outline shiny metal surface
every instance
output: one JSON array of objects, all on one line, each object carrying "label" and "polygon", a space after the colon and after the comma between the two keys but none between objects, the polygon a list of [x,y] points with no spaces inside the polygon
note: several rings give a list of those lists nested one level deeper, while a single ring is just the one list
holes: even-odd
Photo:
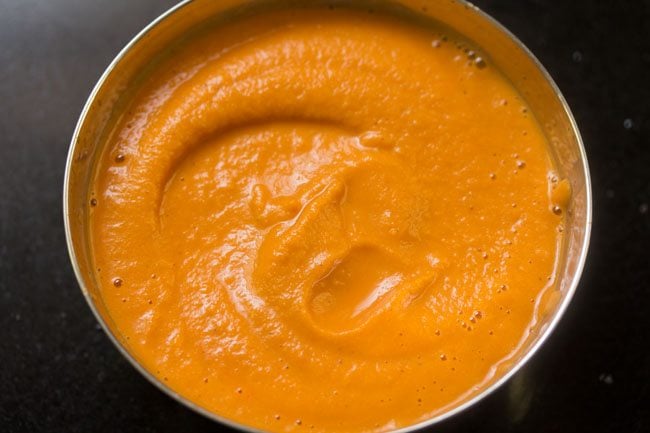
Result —
[{"label": "shiny metal surface", "polygon": [[511,81],[528,103],[550,143],[560,177],[569,179],[574,193],[566,217],[565,231],[566,237],[557,279],[559,301],[552,312],[541,318],[530,337],[523,342],[513,360],[498,371],[493,379],[476,392],[458,401],[444,412],[424,422],[398,430],[403,433],[429,426],[460,412],[488,395],[518,371],[543,343],[557,324],[575,292],[585,262],[591,228],[591,190],[587,160],[578,129],[564,98],[544,69],[529,51],[501,25],[469,3],[460,1],[420,0],[385,1],[379,0],[356,1],[353,6],[343,1],[284,1],[224,0],[217,2],[209,0],[187,0],[168,11],[149,25],[124,48],[106,70],[93,90],[82,112],[73,136],[67,161],[64,185],[64,221],[70,257],[80,286],[95,316],[118,349],[148,380],[181,403],[210,418],[236,428],[248,431],[258,431],[238,424],[207,411],[176,393],[144,369],[125,347],[102,301],[95,278],[88,234],[87,218],[93,173],[107,136],[134,89],[152,68],[180,41],[205,27],[243,15],[277,7],[310,7],[326,5],[383,9],[421,21],[432,20],[443,24],[480,48],[488,63],[497,66]]}]

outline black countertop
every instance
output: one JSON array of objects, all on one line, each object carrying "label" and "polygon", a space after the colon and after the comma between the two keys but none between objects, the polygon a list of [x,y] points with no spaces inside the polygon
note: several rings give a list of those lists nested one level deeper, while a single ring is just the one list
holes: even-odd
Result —
[{"label": "black countertop", "polygon": [[[226,430],[181,406],[153,387],[126,362],[98,327],[79,290],[67,256],[62,218],[61,197],[65,158],[72,131],[90,89],[115,54],[141,28],[171,5],[174,0],[0,0],[0,432],[212,432]],[[581,128],[592,170],[595,218],[587,267],[573,303],[559,327],[539,353],[507,385],[475,407],[435,428],[439,432],[650,432],[650,229],[650,1],[482,0],[475,2],[513,31],[542,61],[563,91]]]}]

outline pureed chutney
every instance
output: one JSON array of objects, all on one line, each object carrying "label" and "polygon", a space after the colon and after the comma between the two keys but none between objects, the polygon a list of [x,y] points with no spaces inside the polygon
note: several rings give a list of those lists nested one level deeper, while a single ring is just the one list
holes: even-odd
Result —
[{"label": "pureed chutney", "polygon": [[174,391],[210,411],[242,424],[270,431],[316,431],[339,432],[384,431],[411,425],[457,406],[488,382],[525,340],[554,291],[555,273],[561,253],[563,212],[570,195],[568,183],[557,179],[546,141],[526,103],[487,58],[456,36],[377,13],[321,9],[270,12],[217,26],[184,43],[150,71],[113,130],[96,171],[90,217],[93,255],[101,296],[125,345],[143,366]]}]

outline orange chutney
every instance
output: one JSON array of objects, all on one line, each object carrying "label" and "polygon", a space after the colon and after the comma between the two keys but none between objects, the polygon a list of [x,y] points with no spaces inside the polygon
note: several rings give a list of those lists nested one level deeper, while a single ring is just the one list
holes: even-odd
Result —
[{"label": "orange chutney", "polygon": [[524,100],[484,55],[456,36],[386,15],[338,10],[298,10],[267,13],[216,26],[175,47],[158,65],[150,70],[113,129],[96,171],[91,200],[92,252],[102,299],[121,339],[133,356],[166,386],[209,411],[236,422],[269,431],[315,431],[338,432],[385,431],[413,424],[450,409],[489,381],[528,336],[544,293],[553,289],[561,242],[562,209],[570,195],[567,182],[556,179],[546,140]]}]

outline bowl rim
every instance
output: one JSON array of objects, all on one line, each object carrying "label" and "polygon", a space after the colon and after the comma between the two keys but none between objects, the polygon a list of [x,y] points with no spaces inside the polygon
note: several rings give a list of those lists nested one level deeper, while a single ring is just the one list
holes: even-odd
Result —
[{"label": "bowl rim", "polygon": [[[574,296],[584,269],[589,247],[592,224],[592,191],[589,167],[583,140],[574,117],[563,95],[551,76],[534,54],[511,32],[497,20],[467,0],[453,0],[459,4],[473,10],[480,18],[510,39],[528,58],[538,70],[549,85],[561,104],[570,125],[572,134],[575,138],[581,164],[581,169],[585,177],[585,213],[584,236],[572,281],[553,317],[536,341],[508,371],[484,389],[459,405],[423,421],[408,426],[393,430],[392,433],[408,433],[432,426],[450,418],[466,410],[493,393],[518,372],[536,353],[549,337],[560,321]],[[171,16],[196,0],[182,0],[155,18],[133,37],[118,53],[106,68],[91,91],[81,112],[73,133],[66,161],[63,189],[63,212],[65,233],[68,253],[77,281],[87,303],[96,319],[113,344],[137,371],[156,387],[179,403],[211,420],[243,432],[256,432],[264,433],[265,431],[227,418],[206,409],[178,393],[151,374],[124,346],[110,328],[95,306],[95,302],[87,290],[77,258],[77,253],[73,245],[69,194],[72,168],[82,128],[99,92],[110,75],[131,49],[156,27]]]}]

